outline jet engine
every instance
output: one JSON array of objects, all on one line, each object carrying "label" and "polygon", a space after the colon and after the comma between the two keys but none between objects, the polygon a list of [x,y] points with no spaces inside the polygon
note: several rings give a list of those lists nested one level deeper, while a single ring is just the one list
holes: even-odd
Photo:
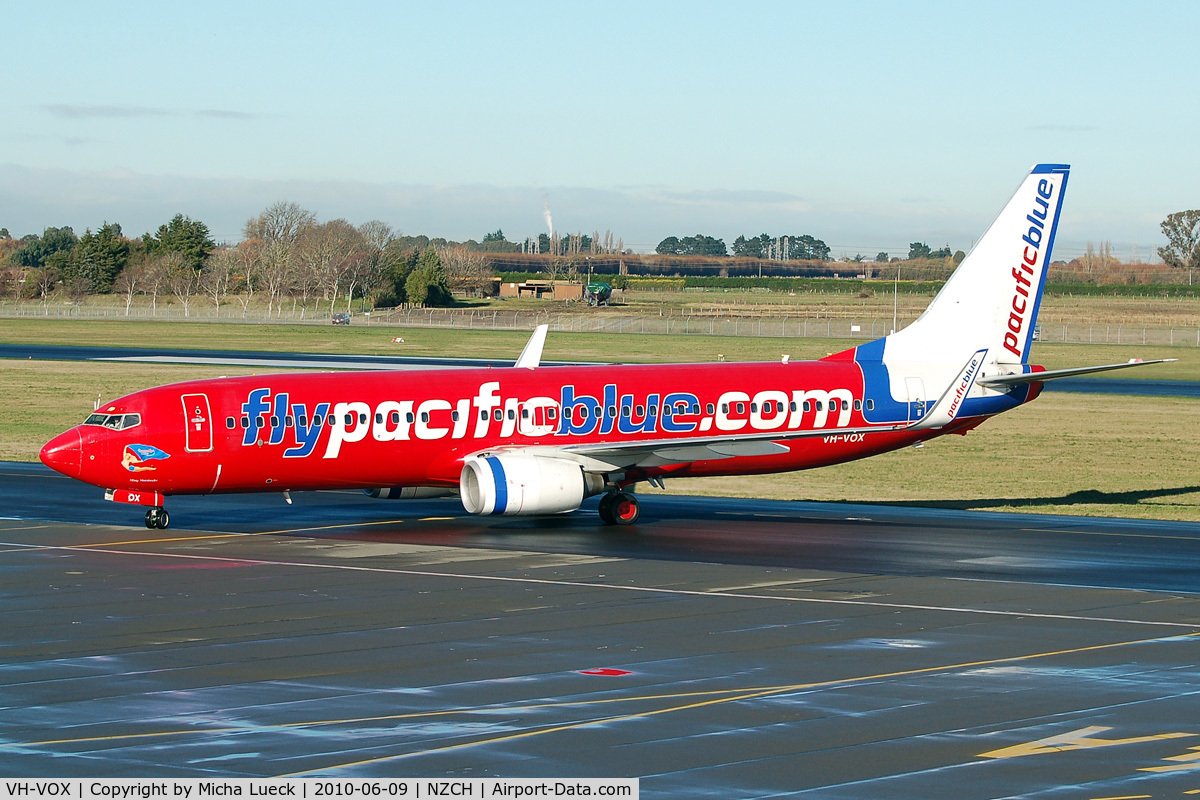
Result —
[{"label": "jet engine", "polygon": [[479,515],[529,515],[567,512],[577,509],[585,496],[599,492],[603,489],[602,477],[585,474],[580,465],[565,459],[516,453],[503,453],[469,457],[465,462],[460,479],[460,494],[464,507],[469,513]]}]

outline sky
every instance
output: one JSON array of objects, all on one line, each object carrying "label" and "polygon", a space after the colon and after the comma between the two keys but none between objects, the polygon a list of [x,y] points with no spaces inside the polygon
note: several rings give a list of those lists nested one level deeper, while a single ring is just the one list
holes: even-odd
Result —
[{"label": "sky", "polygon": [[1035,162],[1072,164],[1055,256],[1078,256],[1089,242],[1110,242],[1119,258],[1144,260],[1164,241],[1158,225],[1170,212],[1200,207],[1200,90],[1195,45],[1200,3],[1008,2],[1001,3],[741,2],[467,3],[344,2],[68,3],[14,3],[6,10],[0,112],[0,225],[17,236],[64,224],[81,231],[118,221],[128,236],[152,231],[178,213],[206,222],[217,241],[237,242],[246,220],[279,199],[299,203],[322,219],[383,220],[405,234],[478,239],[500,227],[511,241],[547,231],[546,210],[560,233],[610,230],[636,251],[650,251],[665,236],[813,235],[829,243],[835,255],[905,254],[911,241],[968,250]]}]

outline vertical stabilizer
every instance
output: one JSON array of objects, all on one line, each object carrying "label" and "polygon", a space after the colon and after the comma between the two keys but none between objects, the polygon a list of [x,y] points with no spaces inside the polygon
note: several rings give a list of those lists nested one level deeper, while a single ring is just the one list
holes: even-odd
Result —
[{"label": "vertical stabilizer", "polygon": [[966,257],[921,317],[907,328],[886,338],[885,361],[950,362],[957,368],[968,353],[986,348],[991,362],[1021,364],[1027,362],[1070,167],[1058,164],[1042,164],[1035,166],[977,244]]}]

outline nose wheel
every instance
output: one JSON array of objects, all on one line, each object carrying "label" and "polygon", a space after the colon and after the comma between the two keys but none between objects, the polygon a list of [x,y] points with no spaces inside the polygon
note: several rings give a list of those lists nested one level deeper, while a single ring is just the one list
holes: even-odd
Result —
[{"label": "nose wheel", "polygon": [[604,523],[610,525],[633,525],[640,516],[640,504],[635,496],[626,492],[618,492],[604,495],[599,502],[599,515]]},{"label": "nose wheel", "polygon": [[158,506],[147,510],[145,517],[145,526],[149,529],[165,529],[169,526],[170,518],[169,514],[165,508]]}]

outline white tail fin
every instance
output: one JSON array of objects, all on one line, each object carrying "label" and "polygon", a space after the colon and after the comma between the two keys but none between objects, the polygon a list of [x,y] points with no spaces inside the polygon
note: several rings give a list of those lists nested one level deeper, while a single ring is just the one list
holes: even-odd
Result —
[{"label": "white tail fin", "polygon": [[952,362],[957,368],[968,353],[986,348],[992,362],[1019,364],[1027,362],[1069,171],[1068,165],[1044,164],[1034,166],[1010,200],[920,318],[909,327],[887,337],[885,359],[928,362]]}]

